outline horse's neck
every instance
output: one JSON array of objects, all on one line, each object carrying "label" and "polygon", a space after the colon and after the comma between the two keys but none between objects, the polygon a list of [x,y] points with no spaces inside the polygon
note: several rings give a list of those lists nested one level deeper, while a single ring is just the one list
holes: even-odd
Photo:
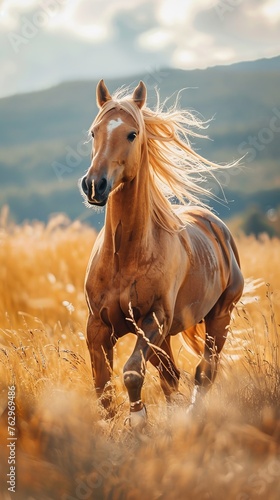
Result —
[{"label": "horse's neck", "polygon": [[118,254],[123,253],[126,257],[135,255],[141,247],[146,246],[148,237],[151,233],[152,223],[151,218],[148,181],[148,176],[143,172],[144,168],[141,173],[141,178],[138,174],[133,181],[124,183],[121,189],[111,195],[108,202],[105,224],[105,245],[108,250]]}]

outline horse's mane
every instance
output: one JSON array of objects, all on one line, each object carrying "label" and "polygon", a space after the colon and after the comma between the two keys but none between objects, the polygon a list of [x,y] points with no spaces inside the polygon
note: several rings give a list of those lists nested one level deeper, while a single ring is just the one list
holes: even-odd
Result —
[{"label": "horse's mane", "polygon": [[201,198],[215,197],[210,190],[202,186],[206,179],[207,174],[215,177],[214,170],[228,168],[238,163],[229,164],[221,166],[209,161],[195,152],[191,146],[189,137],[206,137],[200,132],[209,125],[190,112],[178,108],[178,96],[175,103],[170,109],[163,111],[167,101],[160,105],[158,92],[157,104],[154,111],[147,107],[140,109],[133,101],[131,95],[127,94],[127,89],[122,89],[114,94],[111,100],[104,104],[93,123],[98,123],[108,111],[115,108],[122,109],[131,115],[139,126],[139,134],[147,148],[149,161],[149,167],[150,185],[149,185],[152,214],[156,222],[167,231],[172,232],[180,230],[184,224],[176,213],[176,209],[169,201],[172,197],[180,206],[192,204],[210,208]]}]

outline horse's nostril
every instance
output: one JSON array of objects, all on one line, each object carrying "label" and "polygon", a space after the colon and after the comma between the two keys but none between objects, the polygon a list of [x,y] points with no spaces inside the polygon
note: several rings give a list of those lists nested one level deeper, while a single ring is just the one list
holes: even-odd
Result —
[{"label": "horse's nostril", "polygon": [[85,194],[88,195],[88,186],[86,181],[87,177],[85,175],[82,179],[81,184],[82,189]]},{"label": "horse's nostril", "polygon": [[81,189],[86,196],[87,196],[87,199],[93,202],[96,201],[98,202],[99,198],[103,198],[104,195],[108,187],[108,183],[106,177],[102,177],[96,184],[94,177],[88,177],[86,174],[81,180]]},{"label": "horse's nostril", "polygon": [[107,180],[106,178],[102,178],[97,185],[96,189],[99,195],[105,194],[103,193],[106,191],[107,185]]}]

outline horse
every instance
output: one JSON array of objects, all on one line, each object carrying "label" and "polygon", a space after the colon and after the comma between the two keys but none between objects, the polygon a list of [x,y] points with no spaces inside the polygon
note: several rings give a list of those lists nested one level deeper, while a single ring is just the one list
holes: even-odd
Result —
[{"label": "horse", "polygon": [[[93,140],[91,163],[87,172],[80,181],[81,192],[88,206],[106,206],[105,223],[95,242],[86,273],[85,292],[88,307],[87,340],[96,392],[107,417],[112,417],[114,410],[111,381],[113,366],[113,348],[119,338],[131,332],[136,336],[135,348],[123,368],[123,380],[128,394],[130,408],[129,417],[131,428],[142,429],[147,421],[146,407],[140,396],[148,360],[158,369],[160,383],[168,404],[179,391],[180,372],[175,364],[170,341],[172,336],[182,332],[196,352],[201,354],[195,373],[192,404],[209,389],[216,377],[220,353],[225,343],[232,310],[241,296],[244,284],[237,248],[229,229],[200,199],[200,194],[210,194],[200,181],[217,166],[201,156],[192,149],[189,135],[200,135],[192,126],[203,128],[203,123],[192,114],[179,108],[177,103],[167,111],[159,103],[153,111],[146,105],[147,89],[142,80],[132,92],[111,94],[102,79],[96,87],[96,98],[99,111],[90,129]],[[204,339],[201,343],[201,327],[204,331]]]}]

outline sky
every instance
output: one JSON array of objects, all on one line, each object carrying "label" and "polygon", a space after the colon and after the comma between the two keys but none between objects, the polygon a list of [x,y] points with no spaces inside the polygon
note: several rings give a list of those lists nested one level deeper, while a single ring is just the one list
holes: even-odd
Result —
[{"label": "sky", "polygon": [[0,97],[47,88],[67,80],[83,80],[132,76],[142,73],[149,74],[165,68],[195,69],[280,55],[280,0],[37,0],[0,0]]}]

